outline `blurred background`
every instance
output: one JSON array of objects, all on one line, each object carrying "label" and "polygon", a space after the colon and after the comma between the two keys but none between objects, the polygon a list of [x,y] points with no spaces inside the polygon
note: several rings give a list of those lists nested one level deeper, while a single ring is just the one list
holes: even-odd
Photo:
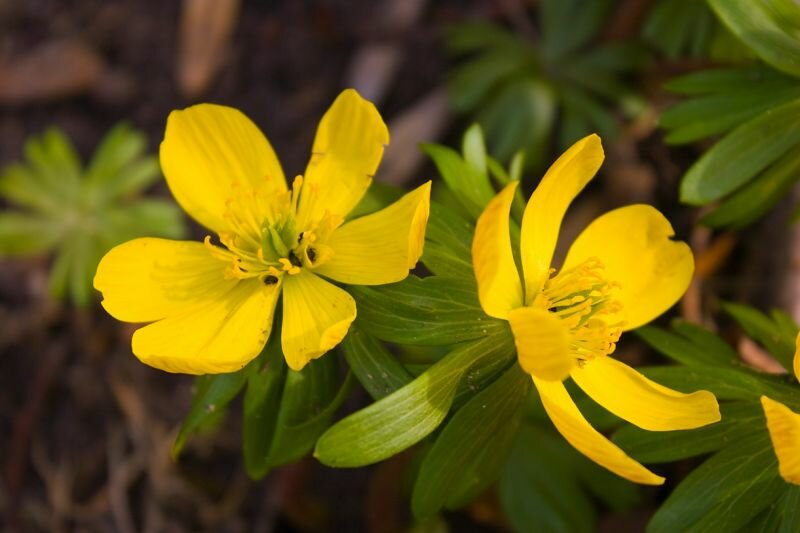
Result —
[{"label": "blurred background", "polygon": [[[429,141],[458,146],[464,129],[477,120],[483,127],[490,152],[505,164],[517,158],[530,191],[544,168],[569,144],[595,130],[603,136],[607,157],[601,176],[579,200],[564,231],[566,241],[598,213],[623,204],[648,201],[662,210],[697,252],[699,276],[679,310],[684,317],[702,323],[716,296],[787,309],[800,284],[792,260],[798,239],[789,228],[791,183],[780,190],[776,209],[740,234],[693,226],[698,213],[678,202],[680,176],[710,143],[697,134],[666,140],[657,117],[679,98],[662,87],[670,78],[714,65],[745,61],[753,55],[732,37],[704,3],[691,0],[441,0],[322,0],[261,2],[233,0],[0,0],[0,167],[8,168],[0,229],[0,353],[0,513],[9,531],[408,531],[505,531],[510,527],[493,490],[465,509],[424,524],[414,524],[408,513],[409,456],[403,454],[377,466],[355,470],[327,470],[311,458],[277,470],[258,482],[249,480],[242,467],[240,425],[235,408],[217,429],[196,436],[176,465],[168,453],[190,404],[192,379],[151,370],[130,355],[131,328],[114,321],[101,310],[89,285],[96,261],[109,246],[153,227],[170,236],[205,234],[168,204],[169,194],[154,161],[169,111],[203,101],[238,107],[266,132],[289,176],[303,172],[319,118],[342,88],[353,87],[379,107],[393,137],[376,180],[404,188],[435,177],[438,172],[418,146]],[[640,530],[670,485],[616,506],[598,502],[597,526],[601,531]],[[32,173],[43,180],[65,166],[75,184],[36,191],[26,180]],[[59,213],[57,218],[14,218],[7,214],[17,205]],[[630,362],[652,357],[634,343],[623,347]],[[345,408],[352,411],[367,400],[357,393]],[[677,481],[690,467],[680,464],[672,470]],[[761,356],[756,346],[744,346],[754,361]]]}]

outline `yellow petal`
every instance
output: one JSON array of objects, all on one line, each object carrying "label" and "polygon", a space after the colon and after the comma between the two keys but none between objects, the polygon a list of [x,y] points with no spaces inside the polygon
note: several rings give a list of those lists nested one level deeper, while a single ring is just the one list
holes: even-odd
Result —
[{"label": "yellow petal", "polygon": [[793,368],[796,379],[800,380],[800,333],[796,338],[796,349],[793,361]]},{"label": "yellow petal", "polygon": [[165,371],[195,374],[211,374],[238,371],[259,354],[270,335],[275,305],[281,284],[266,285],[255,279],[238,282],[236,286],[222,297],[208,300],[177,315],[170,316],[140,329],[134,333],[132,343],[133,353],[144,363]]},{"label": "yellow petal", "polygon": [[315,272],[343,283],[363,285],[376,285],[397,282],[407,277],[409,270],[414,268],[422,253],[430,205],[430,194],[431,182],[427,182],[382,210],[349,222],[336,229],[327,243],[333,251],[331,259],[318,267]]},{"label": "yellow petal", "polygon": [[236,286],[236,281],[224,279],[224,272],[228,264],[212,256],[202,243],[151,238],[139,238],[114,247],[100,260],[94,280],[94,287],[103,294],[102,306],[116,319],[129,322],[150,322],[178,313],[211,299],[220,297]]},{"label": "yellow petal", "polygon": [[663,313],[679,300],[690,284],[694,269],[694,262],[690,248],[686,243],[672,240],[674,232],[669,222],[658,210],[648,205],[631,205],[611,211],[595,219],[573,243],[567,255],[563,268],[568,269],[592,257],[598,258],[604,265],[607,279],[621,286],[611,294],[623,305],[619,315],[606,317],[607,322],[624,321],[624,329],[628,330],[636,328],[649,322]]},{"label": "yellow petal", "polygon": [[575,143],[551,166],[532,195],[524,212],[521,230],[521,252],[525,283],[526,300],[529,305],[541,289],[548,277],[554,251],[557,243],[561,222],[567,209],[573,200],[593,177],[603,162],[604,154],[600,138],[596,135],[592,134]]},{"label": "yellow petal", "polygon": [[581,414],[562,383],[541,380],[534,377],[533,380],[545,409],[556,428],[573,447],[598,464],[620,476],[633,482],[651,485],[662,485],[665,479],[653,473],[631,458],[622,450],[593,428]]},{"label": "yellow petal", "polygon": [[529,307],[522,307],[509,311],[508,320],[514,336],[520,366],[529,374],[544,380],[554,380],[561,381],[567,377],[574,364],[574,360],[569,351],[570,338],[568,330],[559,318],[546,310]]},{"label": "yellow petal", "polygon": [[227,227],[223,216],[234,186],[261,187],[268,183],[281,190],[286,188],[285,179],[280,165],[270,144],[261,132],[244,114],[233,108],[209,104],[199,104],[180,111],[172,111],[167,121],[165,136],[160,148],[160,162],[167,182],[175,198],[185,211],[202,224],[218,233]]},{"label": "yellow petal", "polygon": [[490,201],[478,219],[472,245],[472,255],[480,302],[485,313],[496,318],[506,318],[510,310],[522,306],[522,288],[518,271],[514,261],[509,232],[509,221],[510,209],[517,185],[516,181],[508,185]]},{"label": "yellow petal", "polygon": [[364,99],[354,89],[347,89],[340,94],[323,117],[319,125],[304,179],[304,184],[298,207],[298,227],[303,228],[322,217],[326,210],[332,214],[344,218],[358,203],[369,186],[381,160],[385,145],[389,144],[389,132],[378,111],[372,103]]},{"label": "yellow petal", "polygon": [[641,428],[652,431],[665,431],[697,428],[720,420],[719,406],[714,395],[707,391],[698,391],[691,394],[685,394],[665,387],[648,379],[629,366],[609,357],[598,357],[573,370],[571,375],[575,382],[596,402],[614,414]]},{"label": "yellow petal", "polygon": [[282,349],[288,366],[294,370],[300,370],[310,361],[321,356],[341,342],[356,316],[356,305],[352,297],[345,291],[304,269],[298,275],[284,276],[282,340]]},{"label": "yellow petal", "polygon": [[783,404],[762,396],[761,400],[767,422],[767,426],[779,464],[779,471],[782,478],[788,482],[800,485],[800,415],[792,411]]}]

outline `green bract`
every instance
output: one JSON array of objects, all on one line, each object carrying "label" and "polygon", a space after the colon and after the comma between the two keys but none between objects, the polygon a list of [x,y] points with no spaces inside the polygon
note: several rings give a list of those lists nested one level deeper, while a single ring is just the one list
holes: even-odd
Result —
[{"label": "green bract", "polygon": [[19,209],[0,213],[0,256],[29,256],[52,252],[55,257],[50,276],[50,288],[54,298],[70,298],[75,305],[84,306],[92,301],[92,281],[99,258],[115,244],[140,236],[180,237],[184,232],[184,223],[179,211],[171,201],[141,197],[141,192],[159,178],[159,166],[156,157],[145,154],[147,146],[145,135],[121,123],[110,131],[100,144],[88,165],[84,167],[71,142],[61,131],[51,128],[40,136],[29,139],[25,146],[25,161],[7,166],[0,175],[0,195]]}]

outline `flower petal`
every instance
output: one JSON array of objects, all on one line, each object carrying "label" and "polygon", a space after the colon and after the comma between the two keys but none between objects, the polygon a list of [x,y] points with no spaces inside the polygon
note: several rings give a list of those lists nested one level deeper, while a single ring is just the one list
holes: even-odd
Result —
[{"label": "flower petal", "polygon": [[518,182],[514,181],[508,185],[490,201],[478,219],[472,245],[472,255],[480,302],[485,313],[493,317],[504,319],[510,310],[523,306],[522,288],[518,271],[514,261],[510,238],[509,227],[510,209]]},{"label": "flower petal", "polygon": [[600,138],[596,134],[592,134],[575,143],[551,166],[531,196],[524,212],[521,230],[521,252],[525,283],[526,304],[530,304],[541,289],[549,275],[549,271],[557,242],[562,219],[572,201],[593,177],[603,162],[604,154]]},{"label": "flower petal", "polygon": [[195,374],[209,374],[233,372],[242,368],[260,353],[270,334],[275,306],[280,289],[280,284],[266,285],[255,279],[240,282],[222,297],[208,300],[177,315],[171,316],[139,329],[134,333],[132,341],[133,353],[144,363],[165,371]]},{"label": "flower petal", "polygon": [[317,131],[310,160],[304,177],[304,184],[299,202],[297,221],[300,229],[322,217],[327,209],[332,215],[344,218],[358,203],[369,186],[381,160],[385,145],[389,144],[389,132],[378,111],[372,103],[364,99],[352,88],[341,93],[323,117]]},{"label": "flower petal", "polygon": [[594,429],[582,415],[561,382],[539,380],[534,376],[533,380],[545,409],[556,428],[573,447],[598,464],[620,476],[633,482],[651,485],[661,485],[666,479],[651,472]]},{"label": "flower petal", "polygon": [[336,229],[327,243],[333,251],[332,259],[316,268],[315,272],[343,283],[363,285],[376,285],[397,282],[407,277],[409,270],[413,268],[422,254],[429,211],[431,182],[427,182],[384,209],[349,222]]},{"label": "flower petal", "polygon": [[714,395],[707,391],[698,391],[691,394],[685,394],[665,387],[648,379],[632,368],[610,357],[598,357],[571,371],[571,375],[575,382],[596,402],[614,414],[641,428],[652,431],[666,431],[696,428],[720,421],[719,407]]},{"label": "flower petal", "polygon": [[663,313],[679,300],[690,284],[694,269],[693,257],[689,246],[683,242],[671,240],[674,233],[669,221],[656,209],[648,205],[631,205],[610,211],[594,220],[573,243],[567,255],[563,268],[568,269],[592,257],[598,258],[604,264],[607,280],[621,284],[614,296],[623,306],[618,316],[606,318],[608,322],[625,321],[624,330],[634,329],[649,322]]},{"label": "flower petal", "polygon": [[152,238],[139,238],[114,247],[100,260],[94,280],[94,287],[103,293],[102,306],[116,319],[129,322],[150,322],[179,313],[204,302],[221,297],[236,285],[236,280],[224,279],[224,271],[229,265],[213,256],[202,243]]},{"label": "flower petal", "polygon": [[519,364],[528,374],[544,380],[554,380],[561,381],[567,377],[574,364],[574,360],[569,351],[570,338],[568,330],[559,318],[544,309],[529,307],[521,307],[508,312],[508,321],[513,333],[517,350]]},{"label": "flower petal", "polygon": [[185,211],[200,223],[218,233],[226,228],[224,217],[226,205],[235,186],[263,187],[268,181],[280,190],[285,190],[286,184],[282,169],[270,144],[258,128],[244,114],[233,108],[209,104],[200,104],[169,114],[164,138],[160,148],[160,161],[167,182],[175,198]]},{"label": "flower petal", "polygon": [[800,415],[794,412],[784,405],[765,396],[761,396],[761,401],[767,422],[767,426],[779,464],[779,471],[782,478],[788,482],[800,485]]},{"label": "flower petal", "polygon": [[282,349],[288,366],[294,370],[300,370],[310,361],[321,356],[341,342],[356,316],[356,303],[347,292],[304,269],[298,274],[284,277],[282,341]]}]

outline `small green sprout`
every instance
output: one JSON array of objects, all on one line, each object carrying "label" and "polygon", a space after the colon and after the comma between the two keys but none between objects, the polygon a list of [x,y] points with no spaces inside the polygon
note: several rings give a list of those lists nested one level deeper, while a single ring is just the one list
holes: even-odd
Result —
[{"label": "small green sprout", "polygon": [[179,238],[186,230],[179,210],[170,200],[142,198],[140,194],[160,176],[157,157],[145,153],[147,143],[145,135],[125,124],[119,124],[112,129],[101,142],[88,165],[84,167],[70,140],[58,129],[50,128],[40,136],[32,137],[24,144],[25,161],[11,164],[0,171],[0,197],[17,208],[0,213],[0,257],[26,257],[49,253],[54,255],[49,282],[51,294],[57,299],[69,299],[80,308],[92,302],[92,280],[97,264],[104,253],[117,244],[141,236]]}]

